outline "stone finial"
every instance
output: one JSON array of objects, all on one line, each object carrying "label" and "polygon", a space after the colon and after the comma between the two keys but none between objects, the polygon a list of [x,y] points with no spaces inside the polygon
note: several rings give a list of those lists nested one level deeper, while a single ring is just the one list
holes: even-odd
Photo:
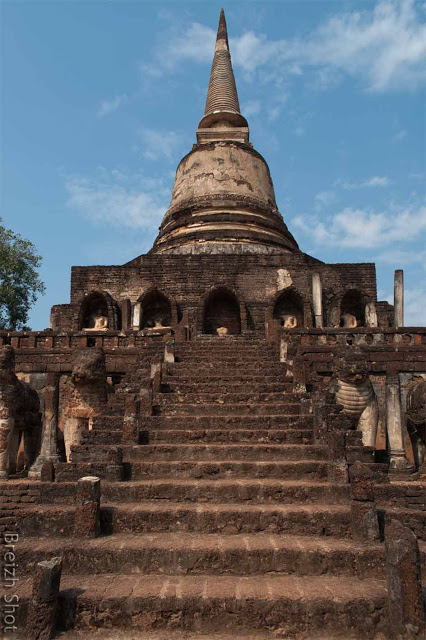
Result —
[{"label": "stone finial", "polygon": [[29,608],[27,620],[26,635],[27,640],[50,640],[54,634],[56,622],[60,584],[62,569],[62,558],[56,557],[50,560],[37,563],[33,584],[32,596],[29,604]]},{"label": "stone finial", "polygon": [[392,520],[386,527],[386,554],[387,584],[389,604],[389,638],[397,640],[404,638],[421,638],[426,629],[425,612],[423,603],[419,549],[417,539],[413,532],[396,520]]}]

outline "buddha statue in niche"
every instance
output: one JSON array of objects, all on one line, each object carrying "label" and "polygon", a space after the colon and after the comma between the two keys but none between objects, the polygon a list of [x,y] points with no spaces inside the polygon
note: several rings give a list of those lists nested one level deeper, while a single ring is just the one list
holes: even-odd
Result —
[{"label": "buddha statue in niche", "polygon": [[217,327],[216,332],[218,336],[222,337],[228,335],[229,331],[227,327],[219,326],[221,327]]},{"label": "buddha statue in niche", "polygon": [[163,316],[155,316],[154,319],[154,323],[153,328],[156,329],[168,329],[170,328],[169,324],[167,327],[164,323],[164,319]]},{"label": "buddha statue in niche", "polygon": [[297,326],[297,317],[291,314],[286,314],[281,316],[283,329],[284,328],[288,329],[292,328],[296,328]]},{"label": "buddha statue in niche", "polygon": [[108,319],[106,315],[104,315],[102,308],[97,308],[97,310],[89,315],[88,322],[89,326],[84,329],[86,331],[106,331],[108,328]]},{"label": "buddha statue in niche", "polygon": [[358,322],[356,316],[352,314],[348,313],[346,313],[342,315],[341,320],[343,328],[355,328],[358,326]]}]

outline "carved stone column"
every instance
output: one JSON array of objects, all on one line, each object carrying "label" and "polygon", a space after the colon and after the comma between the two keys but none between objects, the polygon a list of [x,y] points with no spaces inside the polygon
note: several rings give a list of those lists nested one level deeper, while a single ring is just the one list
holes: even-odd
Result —
[{"label": "carved stone column", "polygon": [[122,300],[121,307],[121,326],[123,331],[130,329],[132,324],[131,311],[131,305],[130,301],[127,297],[126,299]]},{"label": "carved stone column", "polygon": [[42,414],[43,415],[42,426],[42,438],[40,452],[37,458],[31,468],[28,475],[31,478],[35,478],[40,479],[43,465],[46,462],[54,463],[59,461],[57,434],[58,424],[59,386],[58,377],[54,374],[49,374],[47,378],[47,384],[42,390],[40,394]]},{"label": "carved stone column", "polygon": [[132,327],[134,331],[139,331],[140,327],[141,313],[141,305],[140,303],[136,303],[133,308],[133,310]]},{"label": "carved stone column", "polygon": [[375,302],[371,302],[366,304],[365,310],[365,314],[366,326],[369,327],[378,327],[378,319]]},{"label": "carved stone column", "polygon": [[323,328],[323,317],[322,294],[322,288],[321,281],[319,273],[314,273],[312,276],[313,308],[314,310],[315,324],[315,328]]},{"label": "carved stone column", "polygon": [[403,270],[395,270],[394,279],[394,327],[398,328],[404,326],[403,316],[404,294],[403,274]]},{"label": "carved stone column", "polygon": [[414,467],[406,457],[401,406],[400,387],[399,379],[398,375],[387,376],[385,393],[386,399],[386,413],[387,431],[390,459],[390,471],[402,473],[409,473],[414,471]]}]

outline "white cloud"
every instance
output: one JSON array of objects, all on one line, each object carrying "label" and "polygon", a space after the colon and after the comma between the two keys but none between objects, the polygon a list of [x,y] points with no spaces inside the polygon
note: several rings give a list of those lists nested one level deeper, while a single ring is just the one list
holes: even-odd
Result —
[{"label": "white cloud", "polygon": [[[409,327],[422,327],[426,326],[426,286],[421,286],[404,290],[404,326]],[[390,294],[382,297],[392,305],[394,304],[393,294]]]},{"label": "white cloud", "polygon": [[411,251],[400,249],[393,249],[391,250],[387,250],[377,255],[376,260],[378,262],[395,265],[405,266],[413,264],[421,264],[426,270],[426,251]]},{"label": "white cloud", "polygon": [[97,117],[103,117],[117,110],[121,106],[126,103],[128,99],[127,94],[120,94],[122,95],[117,95],[112,98],[108,100],[104,100],[100,105],[97,111]]},{"label": "white cloud", "polygon": [[214,30],[199,23],[194,22],[184,31],[178,35],[175,31],[165,34],[154,53],[153,60],[151,63],[145,63],[141,65],[141,72],[155,77],[172,70],[180,63],[189,60],[202,63],[211,62],[213,54],[216,35]]},{"label": "white cloud", "polygon": [[336,198],[336,194],[332,191],[323,191],[316,194],[315,199],[316,203],[317,203],[321,206],[328,206],[334,202],[335,202]]},{"label": "white cloud", "polygon": [[407,137],[408,133],[405,129],[402,129],[395,134],[392,139],[394,142],[398,142],[401,141]]},{"label": "white cloud", "polygon": [[[381,0],[373,8],[360,11],[343,11],[336,13],[303,37],[296,37],[292,39],[270,40],[264,35],[249,31],[236,38],[231,38],[231,50],[234,64],[243,70],[247,79],[253,79],[257,71],[262,82],[268,81],[280,85],[284,78],[299,76],[310,70],[316,74],[316,83],[321,87],[333,86],[345,75],[360,80],[362,85],[372,91],[398,90],[417,87],[426,83],[424,68],[426,57],[426,27],[422,17],[423,5],[412,0]],[[169,38],[155,54],[153,63],[144,69],[158,75],[177,66],[184,61],[210,62],[212,58],[215,34],[214,30],[198,23],[192,23],[182,35]]]},{"label": "white cloud", "polygon": [[162,180],[144,177],[140,175],[128,175],[120,171],[110,171],[101,168],[94,177],[86,178],[79,176],[70,177],[65,185],[69,195],[67,206],[79,211],[93,222],[145,229],[156,229],[160,224],[170,198],[170,191]]},{"label": "white cloud", "polygon": [[403,208],[393,205],[385,212],[376,212],[348,207],[331,216],[324,217],[320,220],[317,216],[297,216],[292,223],[313,239],[316,245],[335,246],[346,248],[368,249],[401,243],[407,243],[419,240],[422,233],[426,231],[426,206],[417,206],[409,205]]},{"label": "white cloud", "polygon": [[261,104],[259,100],[250,100],[248,101],[242,105],[241,109],[241,113],[247,118],[251,117],[251,116],[259,114],[261,109]]},{"label": "white cloud", "polygon": [[164,158],[169,161],[174,160],[180,146],[183,142],[183,138],[180,134],[173,131],[160,131],[155,129],[145,128],[141,128],[138,133],[141,143],[137,148],[147,159],[156,160]]},{"label": "white cloud", "polygon": [[419,326],[426,326],[426,287],[419,287],[405,290],[404,295],[404,322],[405,326],[410,326],[414,327]]},{"label": "white cloud", "polygon": [[368,187],[385,187],[389,185],[390,181],[388,177],[382,176],[375,176],[365,181],[361,186]]},{"label": "white cloud", "polygon": [[294,130],[295,135],[300,136],[304,135],[305,131],[305,129],[303,127],[299,126]]},{"label": "white cloud", "polygon": [[344,188],[342,189],[349,190],[362,188],[369,187],[385,187],[389,186],[391,182],[389,178],[385,176],[374,176],[361,182],[350,182],[346,181],[338,180],[334,183],[334,186]]}]

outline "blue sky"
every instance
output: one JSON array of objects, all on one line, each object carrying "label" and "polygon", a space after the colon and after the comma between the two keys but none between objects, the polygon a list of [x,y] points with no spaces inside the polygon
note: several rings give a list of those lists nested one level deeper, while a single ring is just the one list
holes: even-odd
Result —
[{"label": "blue sky", "polygon": [[[121,264],[150,249],[169,201],[176,165],[195,141],[195,130],[203,112],[220,6],[220,2],[30,1],[2,1],[1,211],[6,225],[35,243],[43,258],[42,275],[48,290],[32,310],[30,324],[34,330],[47,327],[50,305],[69,302],[70,265]],[[426,5],[424,1],[278,1],[274,2],[237,1],[224,4],[242,113],[248,118],[253,145],[269,162],[280,211],[303,250],[326,262],[376,262],[379,298],[391,300],[394,268],[405,269],[406,325],[426,324],[425,88],[426,82]]]}]

